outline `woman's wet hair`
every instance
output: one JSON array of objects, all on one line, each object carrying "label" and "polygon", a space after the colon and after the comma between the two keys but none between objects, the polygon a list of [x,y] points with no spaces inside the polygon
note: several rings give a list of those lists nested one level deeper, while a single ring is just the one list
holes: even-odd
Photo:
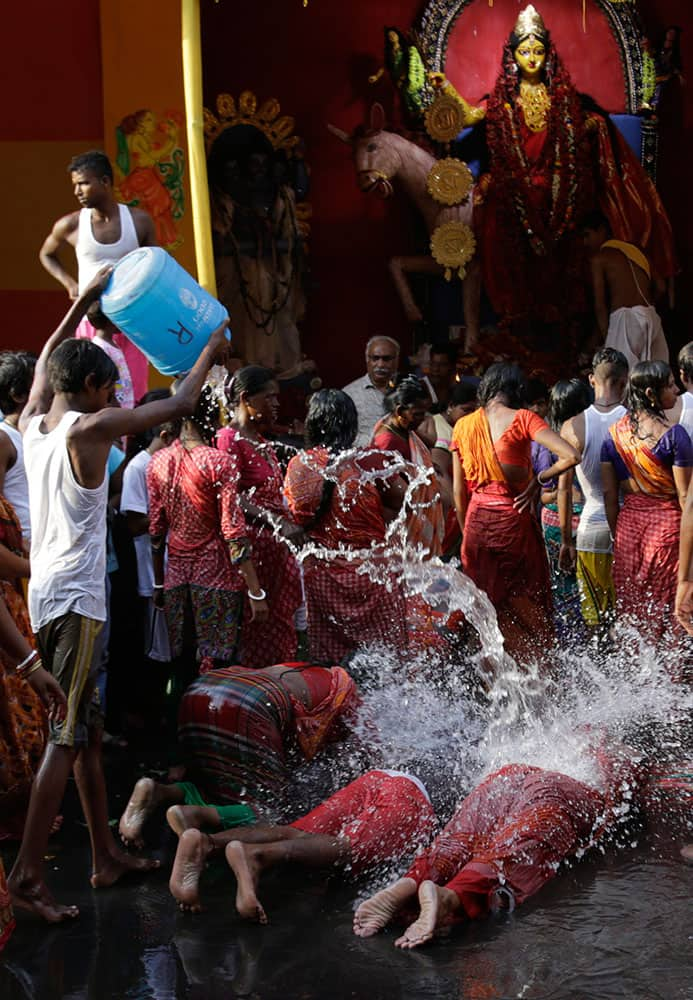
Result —
[{"label": "woman's wet hair", "polygon": [[[211,385],[205,384],[202,388],[193,414],[184,419],[196,426],[205,444],[213,446],[220,421],[219,404]],[[176,395],[186,376],[181,374],[173,382],[170,389],[170,395]]]},{"label": "woman's wet hair", "polygon": [[588,408],[591,402],[590,390],[586,383],[576,377],[568,380],[560,380],[552,387],[549,398],[548,419],[549,426],[559,434],[563,424]]},{"label": "woman's wet hair", "polygon": [[[631,370],[627,387],[625,404],[629,413],[631,425],[634,431],[638,433],[638,413],[645,412],[660,418],[664,418],[664,411],[659,400],[661,392],[668,384],[672,374],[670,367],[666,362],[653,360],[638,363]],[[648,388],[654,391],[654,400],[647,395]]]},{"label": "woman's wet hair", "polygon": [[481,379],[477,393],[477,397],[480,405],[484,406],[495,397],[504,396],[508,407],[512,409],[518,409],[526,405],[526,384],[523,372],[518,365],[509,363],[495,363],[488,368]]},{"label": "woman's wet hair", "polygon": [[94,389],[118,382],[119,374],[117,367],[106,352],[97,345],[86,339],[69,338],[60,344],[50,356],[47,365],[47,372],[49,383],[54,393],[76,394],[84,390],[87,377],[92,374],[94,378]]},{"label": "woman's wet hair", "polygon": [[389,385],[384,400],[385,413],[393,414],[398,407],[409,408],[422,399],[430,401],[430,396],[428,390],[422,380],[413,375],[398,375]]},{"label": "woman's wet hair", "polygon": [[0,410],[6,415],[16,412],[19,407],[18,398],[28,397],[32,385],[37,356],[29,352],[19,351],[2,351],[0,355]]},{"label": "woman's wet hair", "polygon": [[272,382],[276,382],[276,376],[272,370],[258,365],[248,365],[236,371],[225,381],[225,392],[230,405],[237,405],[241,400],[241,395],[252,396],[263,390]]},{"label": "woman's wet hair", "polygon": [[305,440],[308,447],[322,446],[335,453],[351,448],[357,435],[358,425],[358,417],[355,404],[349,395],[340,390],[334,389],[321,389],[311,397],[305,423]]}]

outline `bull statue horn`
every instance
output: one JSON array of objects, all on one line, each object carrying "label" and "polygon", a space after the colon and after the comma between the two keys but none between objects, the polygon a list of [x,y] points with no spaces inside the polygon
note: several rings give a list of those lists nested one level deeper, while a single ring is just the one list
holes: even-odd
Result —
[{"label": "bull statue horn", "polygon": [[352,141],[351,137],[348,133],[341,129],[335,126],[328,122],[327,127],[330,132],[343,142],[349,145],[352,145]]}]

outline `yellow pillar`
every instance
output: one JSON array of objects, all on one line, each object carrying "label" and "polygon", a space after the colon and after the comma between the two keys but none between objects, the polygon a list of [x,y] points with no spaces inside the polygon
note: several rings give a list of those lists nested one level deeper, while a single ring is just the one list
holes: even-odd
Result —
[{"label": "yellow pillar", "polygon": [[183,83],[184,87],[192,216],[198,281],[207,291],[216,296],[216,286],[211,228],[211,223],[203,123],[202,72],[200,22],[200,0],[181,0]]}]

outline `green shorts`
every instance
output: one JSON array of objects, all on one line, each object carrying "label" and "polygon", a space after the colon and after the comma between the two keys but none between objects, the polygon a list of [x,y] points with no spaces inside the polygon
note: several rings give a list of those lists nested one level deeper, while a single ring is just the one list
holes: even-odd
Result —
[{"label": "green shorts", "polygon": [[257,818],[252,808],[244,804],[237,804],[226,806],[213,806],[205,801],[196,785],[191,782],[178,782],[177,784],[184,794],[184,805],[197,806],[215,809],[219,816],[222,831],[236,826],[249,825],[257,822]]},{"label": "green shorts", "polygon": [[101,657],[101,643],[99,637],[104,623],[73,612],[69,612],[43,625],[37,633],[37,645],[45,668],[51,672],[60,685],[67,698],[67,713],[63,722],[50,722],[49,741],[55,744],[79,750],[88,743],[88,733],[90,729],[103,729],[103,715],[95,682],[96,675]]}]

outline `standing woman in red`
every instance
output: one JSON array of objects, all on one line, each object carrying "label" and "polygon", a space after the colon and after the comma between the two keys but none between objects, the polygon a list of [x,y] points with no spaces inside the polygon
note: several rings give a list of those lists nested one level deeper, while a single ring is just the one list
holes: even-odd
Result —
[{"label": "standing woman in red", "polygon": [[302,601],[299,567],[288,543],[302,544],[303,532],[288,515],[283,502],[283,473],[273,446],[263,435],[275,422],[278,411],[278,386],[272,370],[258,366],[247,366],[236,372],[227,383],[228,402],[233,411],[232,422],[217,433],[217,447],[232,457],[237,469],[237,489],[252,547],[253,559],[261,588],[267,595],[269,619],[260,626],[253,621],[251,603],[245,599],[239,656],[239,663],[249,667],[262,667],[291,660],[296,651],[297,640],[294,616]]},{"label": "standing woman in red", "polygon": [[[671,425],[664,412],[674,406],[678,392],[671,369],[661,360],[636,364],[630,372],[626,399],[627,413],[611,427],[601,453],[605,508],[614,541],[614,577],[618,613],[632,619],[654,639],[663,636],[672,626],[677,582],[680,524],[693,463],[693,448],[688,432],[679,424]],[[619,512],[619,488],[623,495],[623,506]]]},{"label": "standing woman in red", "polygon": [[[452,437],[454,503],[463,540],[461,552],[462,570],[488,595],[495,608],[508,653],[525,659],[552,641],[550,584],[547,559],[534,503],[540,486],[576,465],[581,458],[576,450],[548,427],[542,417],[523,407],[524,379],[517,365],[493,364],[485,373],[478,388],[479,410],[457,422]],[[558,456],[554,464],[534,478],[531,461],[531,441],[537,441]]]}]

